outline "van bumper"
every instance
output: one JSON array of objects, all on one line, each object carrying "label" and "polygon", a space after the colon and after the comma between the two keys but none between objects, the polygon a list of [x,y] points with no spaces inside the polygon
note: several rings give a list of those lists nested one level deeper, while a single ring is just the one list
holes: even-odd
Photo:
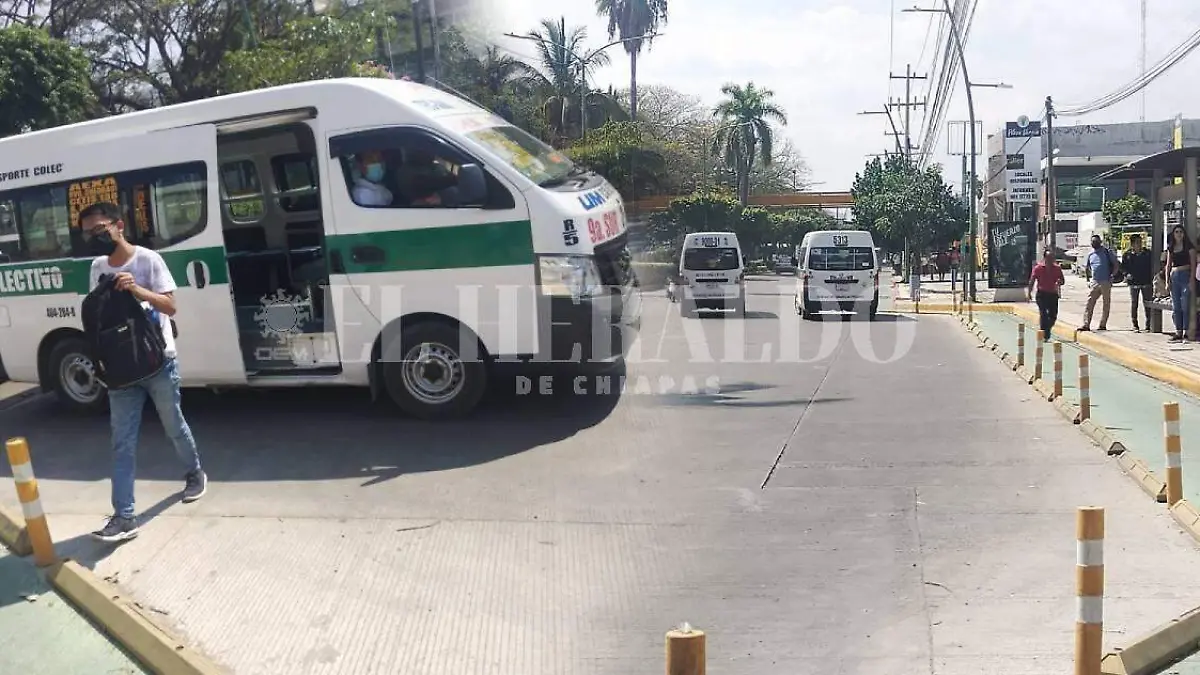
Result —
[{"label": "van bumper", "polygon": [[593,364],[614,364],[620,362],[628,353],[640,330],[641,324],[642,298],[639,288],[629,287],[619,292],[597,297],[580,299],[556,297],[542,298],[538,315],[545,318],[539,322],[539,335],[540,353],[535,360],[560,363]]}]

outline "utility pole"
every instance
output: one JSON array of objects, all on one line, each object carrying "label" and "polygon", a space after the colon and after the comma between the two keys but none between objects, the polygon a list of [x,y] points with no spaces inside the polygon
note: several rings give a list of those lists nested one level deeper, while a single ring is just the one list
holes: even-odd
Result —
[{"label": "utility pole", "polygon": [[[912,74],[911,64],[906,64],[906,73],[902,76],[889,73],[890,79],[905,79],[905,98],[904,103],[888,103],[892,105],[903,107],[904,115],[904,128],[903,132],[904,144],[902,151],[907,167],[912,167],[911,118],[911,108],[917,105],[924,106],[926,101],[913,102],[911,96],[911,83],[913,79],[924,80],[927,76]],[[918,253],[909,249],[909,242],[906,238],[904,264],[910,268],[902,271],[902,273],[911,274],[911,265],[910,258],[915,257]]]},{"label": "utility pole", "polygon": [[440,82],[440,78],[441,74],[440,67],[441,62],[440,57],[440,23],[437,12],[436,5],[436,0],[426,0],[429,6],[431,38],[433,49],[433,72],[435,81]]},{"label": "utility pole", "polygon": [[1053,130],[1053,120],[1055,113],[1051,96],[1047,96],[1045,100],[1045,107],[1047,142],[1047,174],[1046,191],[1049,243],[1052,253],[1057,257],[1056,201],[1057,197],[1055,167],[1055,152]]},{"label": "utility pole", "polygon": [[911,141],[911,108],[917,106],[924,107],[926,102],[924,100],[917,102],[912,101],[911,94],[911,81],[916,80],[926,80],[926,75],[913,75],[910,63],[908,64],[904,75],[889,74],[891,79],[905,79],[905,96],[904,103],[893,103],[889,104],[904,108],[904,140],[903,153],[906,159],[911,162],[911,158],[913,147]]},{"label": "utility pole", "polygon": [[[1147,36],[1146,32],[1147,14],[1147,0],[1140,0],[1140,58],[1139,62],[1140,70],[1140,75],[1144,76],[1146,74]],[[1146,113],[1146,90],[1144,87],[1141,92],[1140,111],[1140,121],[1145,123]]]}]

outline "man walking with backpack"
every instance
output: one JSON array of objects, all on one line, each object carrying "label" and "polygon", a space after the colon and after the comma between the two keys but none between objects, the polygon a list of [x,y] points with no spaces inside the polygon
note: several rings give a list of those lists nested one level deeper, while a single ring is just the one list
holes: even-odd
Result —
[{"label": "man walking with backpack", "polygon": [[129,293],[142,304],[163,332],[165,365],[157,374],[128,386],[109,390],[110,414],[113,452],[112,499],[114,514],[103,528],[92,534],[98,539],[111,542],[131,539],[138,534],[134,495],[136,468],[136,453],[143,410],[146,398],[153,402],[165,431],[186,469],[182,499],[185,503],[199,500],[207,490],[207,477],[202,469],[194,438],[181,410],[180,376],[178,371],[173,328],[169,318],[176,313],[174,294],[176,284],[162,257],[154,251],[130,243],[125,236],[125,227],[119,207],[110,203],[98,203],[84,209],[79,216],[81,230],[92,253],[98,256],[92,261],[89,288],[96,288],[102,274],[113,275],[116,291]]},{"label": "man walking with backpack", "polygon": [[1107,330],[1106,324],[1110,314],[1111,296],[1111,289],[1116,276],[1120,273],[1120,265],[1115,254],[1105,246],[1099,235],[1093,235],[1091,239],[1092,251],[1088,254],[1086,267],[1089,279],[1089,294],[1085,310],[1083,324],[1078,330],[1083,331],[1091,330],[1090,325],[1097,300],[1102,300],[1102,311],[1098,330]]}]

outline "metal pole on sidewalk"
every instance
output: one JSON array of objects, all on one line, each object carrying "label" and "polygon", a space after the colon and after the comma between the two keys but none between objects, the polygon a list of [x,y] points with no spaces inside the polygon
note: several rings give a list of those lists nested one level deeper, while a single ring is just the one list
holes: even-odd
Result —
[{"label": "metal pole on sidewalk", "polygon": [[706,675],[705,636],[704,632],[695,629],[685,622],[679,628],[666,633],[666,675]]},{"label": "metal pole on sidewalk", "polygon": [[1182,483],[1180,409],[1177,402],[1163,403],[1164,424],[1166,483],[1166,496],[1168,506],[1172,506],[1182,499]]},{"label": "metal pole on sidewalk", "polygon": [[1063,394],[1063,365],[1062,342],[1055,342],[1053,345],[1053,356],[1054,360],[1053,367],[1054,371],[1053,392],[1055,398],[1061,398]]},{"label": "metal pole on sidewalk", "polygon": [[1037,343],[1035,349],[1035,364],[1034,379],[1038,380],[1042,379],[1043,370],[1044,352],[1045,335],[1044,331],[1039,330],[1037,333]]},{"label": "metal pole on sidewalk", "polygon": [[1076,571],[1077,611],[1075,633],[1074,675],[1100,675],[1103,643],[1103,611],[1104,577],[1103,543],[1105,531],[1104,507],[1078,507],[1077,512],[1077,564]]},{"label": "metal pole on sidewalk", "polygon": [[1080,354],[1078,366],[1079,373],[1080,411],[1080,422],[1087,421],[1090,417],[1090,374],[1089,357],[1085,354]]},{"label": "metal pole on sidewalk", "polygon": [[27,534],[36,564],[41,567],[53,565],[57,560],[52,539],[41,503],[37,482],[32,469],[28,446],[26,439],[18,437],[9,439],[6,443],[7,454],[26,525]]},{"label": "metal pole on sidewalk", "polygon": [[1018,367],[1023,367],[1025,364],[1025,323],[1019,323],[1017,329],[1018,333],[1017,340],[1017,363]]}]

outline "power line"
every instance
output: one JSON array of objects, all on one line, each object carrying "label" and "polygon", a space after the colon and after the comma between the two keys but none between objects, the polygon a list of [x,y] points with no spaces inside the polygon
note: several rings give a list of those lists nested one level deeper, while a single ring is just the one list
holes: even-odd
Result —
[{"label": "power line", "polygon": [[1069,106],[1057,111],[1064,116],[1078,116],[1104,109],[1122,101],[1140,91],[1168,70],[1178,63],[1200,45],[1200,30],[1198,30],[1170,52],[1152,68],[1144,74],[1109,94],[1087,104],[1078,106]]}]

